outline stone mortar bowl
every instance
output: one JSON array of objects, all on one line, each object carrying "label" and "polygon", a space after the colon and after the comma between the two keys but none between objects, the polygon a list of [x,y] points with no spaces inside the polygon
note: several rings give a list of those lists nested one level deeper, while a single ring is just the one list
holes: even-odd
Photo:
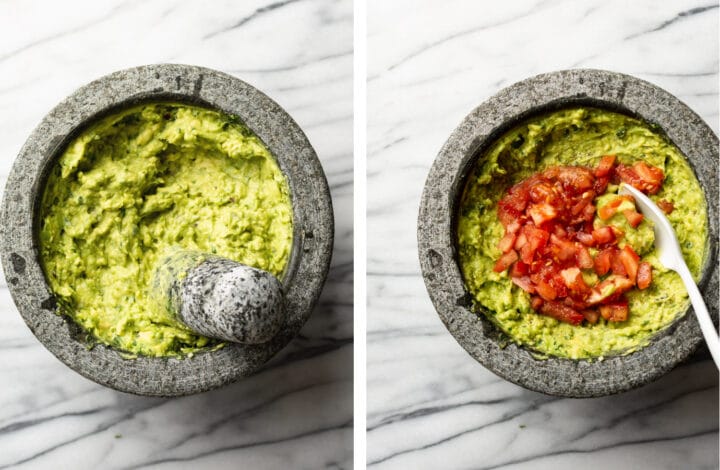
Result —
[{"label": "stone mortar bowl", "polygon": [[[10,291],[17,307],[30,329],[46,348],[72,369],[97,383],[122,391],[151,396],[176,396],[197,393],[225,385],[253,373],[294,338],[310,315],[323,287],[330,264],[334,232],[331,199],[325,175],[315,152],[301,129],[279,105],[250,85],[234,77],[214,70],[187,65],[161,64],[134,68],[113,73],[80,88],[48,113],[23,146],[9,176],[2,205],[1,258]],[[141,103],[169,101],[201,106],[238,116],[268,146],[288,180],[293,208],[293,247],[282,281],[286,304],[287,318],[279,333],[269,342],[258,345],[228,344],[219,350],[196,353],[193,357],[179,358],[140,357],[130,360],[124,359],[119,351],[101,344],[89,349],[85,332],[67,316],[58,314],[55,300],[46,281],[39,261],[36,228],[39,203],[47,174],[70,140],[94,121],[121,109]]]},{"label": "stone mortar bowl", "polygon": [[696,317],[690,309],[667,328],[656,335],[647,346],[627,355],[607,356],[601,361],[574,360],[558,358],[535,359],[529,350],[501,339],[500,331],[481,313],[472,311],[472,297],[466,289],[457,259],[454,218],[466,177],[479,155],[500,135],[533,115],[573,106],[592,106],[630,115],[659,126],[688,159],[705,193],[709,220],[709,249],[700,284],[709,310],[717,323],[718,297],[717,243],[718,238],[718,138],[703,120],[673,95],[649,83],[630,76],[599,70],[569,70],[540,75],[515,84],[501,91],[471,112],[452,133],[435,160],[426,182],[420,207],[418,225],[418,250],[424,280],[433,303],[443,323],[463,348],[479,362],[501,377],[529,389],[553,395],[571,397],[595,397],[626,391],[657,379],[689,356],[703,340]]}]

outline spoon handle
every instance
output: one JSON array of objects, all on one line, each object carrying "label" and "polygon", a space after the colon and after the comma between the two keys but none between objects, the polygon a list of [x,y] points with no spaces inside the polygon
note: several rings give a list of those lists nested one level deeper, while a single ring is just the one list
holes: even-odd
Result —
[{"label": "spoon handle", "polygon": [[702,296],[690,272],[685,263],[680,263],[682,264],[677,271],[684,283],[705,340],[716,366],[720,369],[720,339],[708,311]]}]

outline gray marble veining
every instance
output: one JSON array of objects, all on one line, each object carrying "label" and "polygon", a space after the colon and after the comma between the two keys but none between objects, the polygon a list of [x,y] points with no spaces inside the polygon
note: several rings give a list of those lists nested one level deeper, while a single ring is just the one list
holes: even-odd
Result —
[{"label": "gray marble veining", "polygon": [[621,395],[590,399],[560,399],[529,391],[503,380],[481,366],[460,347],[438,319],[420,277],[414,228],[423,185],[433,160],[452,130],[471,110],[504,87],[540,73],[571,68],[601,68],[631,74],[661,86],[683,100],[718,133],[718,2],[685,1],[651,2],[545,0],[485,3],[460,0],[448,2],[369,2],[368,39],[368,368],[367,462],[370,468],[577,469],[713,469],[718,464],[718,374],[707,354],[702,351],[658,381]]},{"label": "gray marble veining", "polygon": [[227,72],[256,85],[285,108],[304,130],[322,162],[329,182],[336,212],[335,250],[329,278],[315,311],[297,338],[255,376],[216,391],[177,399],[158,399],[138,397],[112,391],[81,378],[58,361],[31,335],[12,303],[4,280],[0,280],[0,414],[0,468],[238,468],[349,468],[352,460],[352,305],[346,300],[352,298],[352,2],[346,1],[230,2],[178,2],[163,0],[147,2],[23,2],[14,0],[0,4],[0,150],[0,184],[4,184],[13,159],[25,139],[47,111],[76,88],[111,71],[148,63],[170,62],[196,64]]}]

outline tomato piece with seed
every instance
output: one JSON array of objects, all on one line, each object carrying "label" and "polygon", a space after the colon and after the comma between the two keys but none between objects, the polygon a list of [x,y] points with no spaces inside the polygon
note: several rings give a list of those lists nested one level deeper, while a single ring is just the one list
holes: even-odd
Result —
[{"label": "tomato piece with seed", "polygon": [[585,282],[580,269],[576,267],[572,267],[560,271],[560,274],[564,282],[568,289],[575,293],[584,293],[588,292],[589,288]]},{"label": "tomato piece with seed", "polygon": [[648,165],[641,161],[635,163],[632,167],[628,167],[621,164],[615,170],[621,181],[631,185],[637,189],[647,194],[654,194],[658,192],[664,178],[664,172],[659,168]]},{"label": "tomato piece with seed", "polygon": [[553,186],[548,182],[539,182],[531,186],[529,190],[529,194],[530,200],[534,203],[541,203],[541,202],[553,204],[558,200],[558,195]]},{"label": "tomato piece with seed", "polygon": [[593,187],[594,181],[594,177],[591,171],[586,168],[577,166],[576,167],[569,166],[565,167],[560,167],[556,178],[561,182],[565,190],[571,193],[577,193],[582,192]]},{"label": "tomato piece with seed", "polygon": [[503,254],[498,260],[494,266],[493,271],[500,273],[505,271],[513,263],[518,260],[518,253],[512,250],[507,253]]},{"label": "tomato piece with seed", "polygon": [[530,206],[527,211],[529,216],[530,216],[537,227],[556,218],[558,213],[554,206],[547,203],[538,203]]},{"label": "tomato piece with seed", "polygon": [[615,165],[616,157],[615,155],[604,155],[601,159],[595,171],[595,175],[598,177],[603,177],[608,176],[611,172]]},{"label": "tomato piece with seed", "polygon": [[594,267],[594,263],[593,259],[588,250],[583,246],[581,245],[576,247],[576,261],[578,265],[581,269],[591,269]]},{"label": "tomato piece with seed", "polygon": [[540,308],[541,313],[561,321],[575,325],[579,325],[583,320],[584,316],[574,309],[560,302],[552,301],[546,301]]},{"label": "tomato piece with seed", "polygon": [[638,289],[643,290],[649,287],[652,281],[652,269],[651,265],[647,262],[641,262],[639,265],[637,275],[637,285]]},{"label": "tomato piece with seed", "polygon": [[552,234],[550,237],[551,249],[552,253],[558,260],[562,261],[566,261],[574,259],[576,251],[575,244],[565,239],[560,238]]},{"label": "tomato piece with seed", "polygon": [[531,263],[533,257],[537,251],[543,249],[547,243],[551,235],[546,231],[530,225],[526,225],[523,229],[523,234],[525,235],[527,242],[523,248],[522,254],[522,258],[525,263]]}]

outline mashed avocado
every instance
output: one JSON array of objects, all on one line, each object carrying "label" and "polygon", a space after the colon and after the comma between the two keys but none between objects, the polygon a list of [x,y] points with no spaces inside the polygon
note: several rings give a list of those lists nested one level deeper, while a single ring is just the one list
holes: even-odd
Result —
[{"label": "mashed avocado", "polygon": [[[675,208],[668,218],[675,229],[687,264],[697,280],[706,255],[707,217],[703,192],[689,165],[679,150],[652,126],[624,115],[593,108],[575,108],[533,118],[504,134],[482,154],[468,176],[456,217],[459,263],[468,289],[474,298],[477,310],[482,312],[516,342],[544,355],[574,358],[592,358],[614,353],[627,353],[645,345],[653,335],[667,326],[688,308],[687,294],[679,276],[663,267],[656,257],[653,228],[646,219],[634,230],[620,212],[607,221],[595,220],[595,227],[611,223],[626,232],[619,244],[629,243],[641,257],[653,266],[653,282],[647,290],[629,292],[629,319],[624,322],[608,322],[602,319],[596,324],[571,325],[537,313],[531,308],[529,296],[511,282],[507,272],[495,273],[492,266],[501,254],[497,246],[505,231],[497,216],[497,203],[510,186],[545,168],[561,165],[596,166],[603,155],[615,154],[620,162],[628,164],[641,160],[664,170],[665,178],[661,191],[651,199],[672,201]],[[598,209],[614,197],[618,187],[611,185],[606,194],[595,199]],[[589,280],[594,274],[586,273]]]},{"label": "mashed avocado", "polygon": [[194,333],[176,321],[152,299],[151,283],[158,261],[178,248],[216,254],[282,276],[292,245],[292,209],[287,181],[274,159],[260,139],[234,117],[201,108],[176,104],[149,104],[129,109],[102,119],[73,139],[50,172],[41,202],[39,226],[40,258],[48,283],[57,297],[61,312],[70,316],[98,341],[132,354],[155,356],[182,355],[219,344]]}]

